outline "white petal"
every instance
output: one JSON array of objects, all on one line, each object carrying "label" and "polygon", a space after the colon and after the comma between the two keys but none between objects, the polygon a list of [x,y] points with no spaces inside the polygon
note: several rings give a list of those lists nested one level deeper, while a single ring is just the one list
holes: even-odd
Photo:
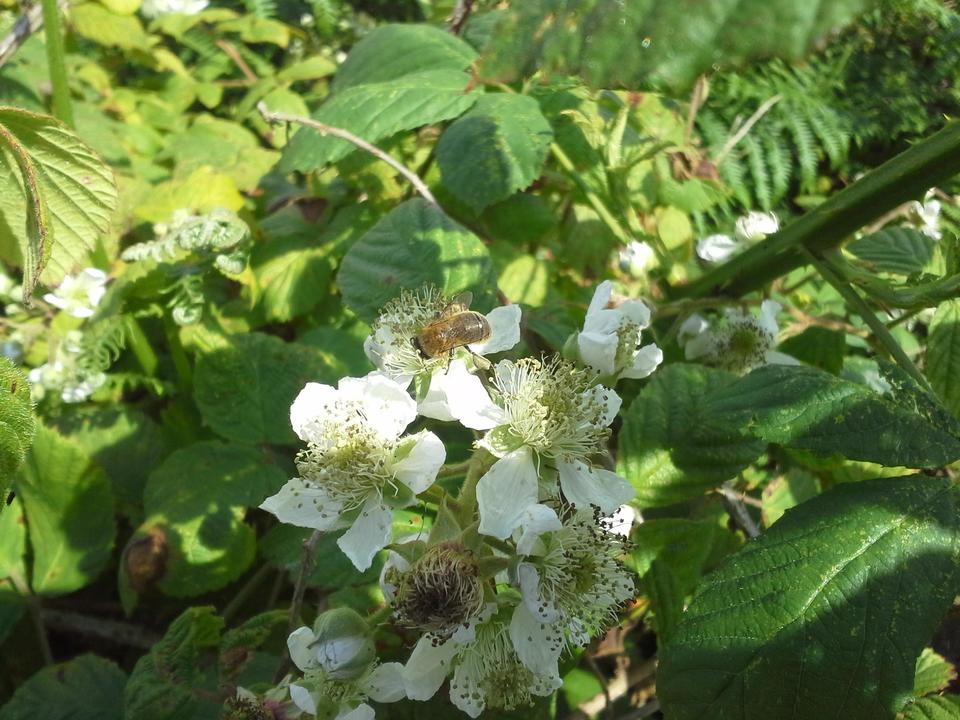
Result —
[{"label": "white petal", "polygon": [[529,613],[537,618],[539,622],[554,623],[559,619],[559,613],[553,603],[545,601],[541,596],[539,572],[531,563],[521,563],[518,567],[518,578],[523,601]]},{"label": "white petal", "polygon": [[642,518],[637,510],[629,504],[623,504],[609,517],[609,528],[610,532],[625,537],[629,537],[631,533],[632,527],[635,522],[642,522]]},{"label": "white petal", "polygon": [[402,673],[406,694],[410,700],[428,701],[442,685],[450,670],[452,661],[457,652],[457,645],[450,641],[434,646],[432,638],[428,636],[421,636],[403,669]]},{"label": "white petal", "polygon": [[90,317],[94,314],[94,310],[92,308],[82,305],[77,305],[68,311],[73,317],[86,319]]},{"label": "white petal", "polygon": [[677,336],[678,341],[682,344],[686,342],[690,339],[703,333],[709,328],[709,323],[701,315],[694,313],[687,318],[681,325],[678,331]]},{"label": "white petal", "polygon": [[308,382],[298,395],[291,406],[290,413],[291,426],[302,441],[309,442],[312,438],[311,427],[315,420],[322,419],[327,415],[327,406],[336,400],[338,390],[328,385]]},{"label": "white petal", "polygon": [[592,468],[579,461],[557,463],[561,489],[568,502],[581,509],[586,509],[593,505],[598,506],[603,514],[609,514],[634,497],[635,491],[629,482],[615,473],[601,468]]},{"label": "white petal", "polygon": [[547,532],[555,531],[562,528],[562,523],[553,509],[540,503],[535,503],[525,510],[521,519],[521,525],[523,533],[517,543],[517,552],[521,555],[530,555],[539,536]]},{"label": "white petal", "polygon": [[621,303],[616,309],[621,315],[626,317],[632,322],[638,325],[642,329],[649,327],[651,316],[650,308],[643,302],[639,300],[630,299]]},{"label": "white petal", "polygon": [[536,675],[552,678],[559,678],[557,662],[563,646],[556,628],[550,622],[545,622],[531,613],[525,603],[519,603],[513,613],[509,630],[514,647],[523,665]]},{"label": "white petal", "polygon": [[392,511],[383,505],[379,498],[371,497],[365,503],[353,525],[337,540],[337,544],[358,570],[362,572],[369,568],[376,553],[388,544],[391,536]]},{"label": "white petal", "polygon": [[537,472],[530,447],[522,447],[509,453],[497,461],[478,482],[476,494],[480,515],[479,532],[501,539],[509,537],[515,527],[519,526],[525,510],[538,501],[538,485]]},{"label": "white petal", "polygon": [[366,680],[367,692],[370,698],[377,702],[394,702],[398,701],[406,696],[402,664],[397,662],[389,662],[377,666]]},{"label": "white petal", "polygon": [[579,353],[581,361],[601,374],[608,375],[613,373],[615,369],[615,361],[618,344],[618,337],[615,333],[611,334],[604,334],[589,332],[580,332],[577,338]]},{"label": "white petal", "polygon": [[593,395],[595,399],[605,405],[605,411],[601,421],[603,427],[609,426],[617,416],[622,405],[622,400],[618,394],[613,390],[604,386],[597,385],[585,391],[584,395]]},{"label": "white petal", "polygon": [[346,712],[341,711],[335,718],[335,720],[375,720],[375,711],[371,706],[365,703],[362,703],[355,708],[351,709]]},{"label": "white petal", "polygon": [[296,684],[291,684],[289,688],[291,700],[300,710],[311,715],[315,715],[317,710],[316,702],[308,690],[305,688]]},{"label": "white petal", "polygon": [[424,491],[432,485],[436,479],[438,471],[445,461],[446,455],[443,443],[433,432],[423,431],[409,439],[414,439],[414,444],[408,455],[393,465],[393,471],[396,478],[410,489],[415,495]]},{"label": "white petal", "polygon": [[315,651],[311,649],[311,644],[316,640],[316,636],[309,627],[300,627],[288,636],[287,644],[291,660],[302,671],[306,671],[318,667],[317,657]]},{"label": "white petal", "polygon": [[364,353],[373,365],[379,370],[383,371],[383,360],[382,355],[383,349],[381,345],[375,341],[373,335],[369,335],[364,341],[363,345]]},{"label": "white petal", "polygon": [[611,281],[605,280],[598,285],[592,298],[587,310],[587,317],[605,308],[608,304],[612,295],[613,289],[613,285]]},{"label": "white petal", "polygon": [[583,333],[595,333],[603,335],[616,335],[624,319],[624,315],[620,312],[619,308],[604,308],[591,313],[586,316],[584,320]]},{"label": "white petal", "polygon": [[760,327],[775,338],[779,332],[777,320],[777,315],[782,306],[777,301],[767,299],[762,302],[758,319]]},{"label": "white petal", "polygon": [[416,404],[407,391],[405,386],[381,373],[373,372],[362,378],[343,378],[337,388],[352,395],[356,392],[362,405],[365,419],[384,439],[394,440],[400,436],[404,430],[417,416]]},{"label": "white petal", "polygon": [[485,708],[485,693],[480,684],[482,678],[476,676],[475,671],[477,667],[476,663],[465,664],[461,663],[456,668],[450,688],[450,698],[454,705],[472,718],[478,718]]},{"label": "white petal", "polygon": [[775,214],[769,213],[752,211],[745,216],[738,219],[735,225],[735,235],[742,241],[751,242],[761,240],[767,236],[778,231],[779,227],[779,221]]},{"label": "white petal", "polygon": [[472,352],[482,355],[486,355],[511,349],[519,343],[520,333],[521,307],[516,303],[496,308],[486,315],[491,331],[491,337],[484,343],[475,343],[468,346]]},{"label": "white petal", "polygon": [[259,507],[273,514],[283,523],[325,531],[337,527],[342,509],[342,503],[334,500],[324,491],[311,483],[307,483],[299,478],[292,478],[277,493],[263,501]]},{"label": "white petal", "polygon": [[722,262],[728,259],[739,249],[740,245],[737,241],[727,235],[719,234],[715,234],[699,240],[696,247],[696,253],[702,259],[708,262]]},{"label": "white petal", "polygon": [[440,420],[457,420],[466,427],[477,430],[488,430],[503,422],[503,411],[491,399],[479,378],[468,371],[465,362],[459,358],[452,361],[446,370],[438,370],[432,375],[428,392],[417,408],[421,415]]},{"label": "white petal", "polygon": [[714,350],[715,338],[711,331],[707,330],[700,334],[690,338],[684,345],[685,360],[695,360],[712,354]]},{"label": "white petal", "polygon": [[81,273],[82,279],[85,283],[94,286],[101,286],[107,281],[107,276],[105,272],[97,268],[86,268]]},{"label": "white petal", "polygon": [[661,349],[654,344],[649,344],[637,350],[634,355],[632,365],[621,371],[620,376],[624,378],[639,379],[647,377],[654,372],[663,360],[663,353]]}]

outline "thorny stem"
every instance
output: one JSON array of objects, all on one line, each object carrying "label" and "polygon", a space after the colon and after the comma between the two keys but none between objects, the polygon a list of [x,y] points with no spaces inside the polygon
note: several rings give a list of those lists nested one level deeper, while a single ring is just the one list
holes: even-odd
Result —
[{"label": "thorny stem", "polygon": [[458,463],[448,464],[441,467],[438,473],[438,478],[453,477],[466,474],[471,466],[472,460],[468,460]]},{"label": "thorny stem", "polygon": [[417,175],[393,157],[384,151],[345,129],[324,124],[313,119],[281,112],[270,111],[262,100],[257,104],[257,108],[264,120],[270,123],[278,123],[285,122],[299,124],[317,131],[323,135],[329,135],[346,141],[371,154],[387,164],[407,179],[420,195],[431,205],[439,206],[438,202],[423,180]]},{"label": "thorny stem", "polygon": [[60,11],[58,0],[41,0],[43,20],[45,27],[46,48],[52,92],[53,114],[71,128],[75,125],[66,70],[63,37],[60,21]]}]

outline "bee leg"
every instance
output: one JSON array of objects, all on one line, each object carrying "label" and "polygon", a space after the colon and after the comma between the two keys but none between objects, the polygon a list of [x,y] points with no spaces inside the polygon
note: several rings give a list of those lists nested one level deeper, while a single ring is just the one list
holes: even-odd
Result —
[{"label": "bee leg", "polygon": [[449,373],[450,366],[453,360],[454,356],[454,349],[449,350],[447,366],[445,370],[445,375]]}]

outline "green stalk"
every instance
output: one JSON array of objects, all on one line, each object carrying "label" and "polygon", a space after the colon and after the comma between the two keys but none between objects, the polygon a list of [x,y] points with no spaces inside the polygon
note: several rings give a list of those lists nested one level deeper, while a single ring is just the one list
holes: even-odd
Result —
[{"label": "green stalk", "polygon": [[155,376],[159,360],[148,339],[136,319],[130,316],[129,321],[127,338],[129,347],[132,351],[145,375],[151,377]]},{"label": "green stalk", "polygon": [[932,136],[896,156],[871,172],[859,181],[841,191],[781,231],[691,283],[669,289],[670,299],[701,297],[719,294],[737,297],[762,287],[771,280],[810,262],[803,252],[803,248],[816,253],[835,248],[852,233],[906,201],[920,197],[926,190],[947,180],[960,172],[960,121],[954,121]]},{"label": "green stalk", "polygon": [[41,0],[42,13],[45,29],[46,48],[52,92],[53,115],[71,128],[75,126],[65,63],[65,55],[58,0]]}]

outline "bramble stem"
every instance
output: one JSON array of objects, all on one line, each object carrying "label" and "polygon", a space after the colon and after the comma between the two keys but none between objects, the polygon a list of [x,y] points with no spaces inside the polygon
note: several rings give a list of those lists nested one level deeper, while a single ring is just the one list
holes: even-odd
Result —
[{"label": "bramble stem", "polygon": [[369,153],[389,165],[406,178],[421,196],[432,205],[439,206],[438,202],[423,180],[417,175],[389,154],[347,130],[322,123],[313,119],[286,113],[270,111],[262,101],[257,104],[257,108],[264,120],[270,123],[286,122],[299,124],[317,131],[322,135],[329,135],[344,140]]},{"label": "bramble stem", "polygon": [[322,536],[322,531],[314,530],[310,536],[303,544],[303,550],[297,578],[291,603],[288,628],[291,633],[301,626],[301,613],[307,581],[313,569],[316,548]]},{"label": "bramble stem", "polygon": [[46,48],[52,92],[53,115],[73,129],[75,125],[66,70],[63,37],[60,21],[60,12],[57,0],[41,0],[42,12],[45,29]]}]

